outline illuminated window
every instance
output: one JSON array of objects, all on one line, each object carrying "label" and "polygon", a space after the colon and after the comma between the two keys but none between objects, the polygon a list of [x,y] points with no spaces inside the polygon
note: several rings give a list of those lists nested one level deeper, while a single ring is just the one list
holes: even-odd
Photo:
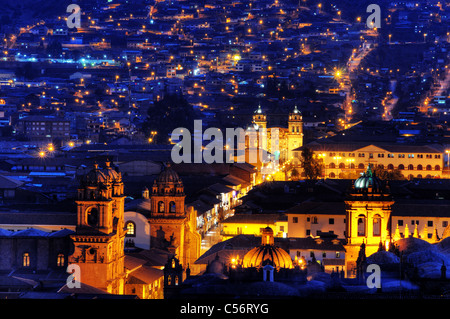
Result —
[{"label": "illuminated window", "polygon": [[30,257],[29,253],[24,253],[22,257],[22,266],[25,267],[29,267],[30,265]]},{"label": "illuminated window", "polygon": [[130,221],[127,221],[125,225],[127,231],[126,236],[129,237],[135,237],[136,235],[136,226],[134,222]]},{"label": "illuminated window", "polygon": [[57,267],[63,267],[65,262],[64,254],[61,253],[57,255]]}]

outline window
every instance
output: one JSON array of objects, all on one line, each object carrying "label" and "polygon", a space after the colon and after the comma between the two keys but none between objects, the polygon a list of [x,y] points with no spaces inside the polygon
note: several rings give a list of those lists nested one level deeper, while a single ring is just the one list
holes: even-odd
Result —
[{"label": "window", "polygon": [[29,267],[30,265],[30,257],[29,253],[24,253],[22,256],[22,266],[25,267]]},{"label": "window", "polygon": [[310,222],[310,217],[307,217],[306,221],[309,222]]},{"label": "window", "polygon": [[433,225],[433,221],[428,221],[427,224],[428,227],[432,227]]},{"label": "window", "polygon": [[394,154],[388,154],[388,158],[394,158]]},{"label": "window", "polygon": [[417,170],[423,170],[423,166],[420,164],[418,165],[417,166]]},{"label": "window", "polygon": [[365,236],[365,216],[361,215],[360,215],[357,222],[357,236]]},{"label": "window", "polygon": [[326,258],[326,252],[322,252],[322,257],[325,258]]},{"label": "window", "polygon": [[426,170],[432,170],[432,166],[431,165],[427,165],[426,168]]},{"label": "window", "polygon": [[358,164],[358,169],[364,169],[364,165],[365,164],[362,163]]},{"label": "window", "polygon": [[337,251],[336,254],[336,258],[340,258],[340,252]]},{"label": "window", "polygon": [[334,163],[330,163],[329,166],[329,168],[335,168],[335,164]]},{"label": "window", "polygon": [[365,157],[365,154],[363,153],[359,153],[358,156],[361,157]]},{"label": "window", "polygon": [[135,237],[136,235],[136,227],[135,223],[131,221],[127,221],[125,225],[126,231],[127,229],[126,237]]},{"label": "window", "polygon": [[329,218],[329,224],[334,224],[334,218]]},{"label": "window", "polygon": [[318,224],[318,222],[317,217],[313,217],[312,220],[312,224]]},{"label": "window", "polygon": [[169,204],[169,212],[171,213],[175,213],[176,211],[176,207],[175,202],[171,201]]},{"label": "window", "polygon": [[448,225],[448,221],[442,221],[442,227],[447,227]]},{"label": "window", "polygon": [[414,170],[414,166],[411,164],[408,165],[408,170]]},{"label": "window", "polygon": [[158,204],[158,211],[159,213],[163,213],[164,211],[164,203],[163,201],[159,201]]},{"label": "window", "polygon": [[339,166],[340,169],[344,169],[345,168],[345,164],[344,163],[340,163]]},{"label": "window", "polygon": [[398,158],[405,158],[405,154],[398,154]]},{"label": "window", "polygon": [[99,215],[97,208],[93,207],[89,209],[88,208],[87,217],[87,221],[88,225],[93,227],[96,226],[97,226],[99,217],[98,215]]},{"label": "window", "polygon": [[440,159],[441,155],[440,154],[436,154],[438,155],[435,155],[435,159]]},{"label": "window", "polygon": [[405,168],[403,164],[400,164],[398,167],[399,170],[404,170]]},{"label": "window", "polygon": [[436,165],[435,168],[436,171],[439,171],[440,169],[440,165]]},{"label": "window", "polygon": [[306,236],[309,236],[311,234],[311,230],[307,229],[306,232]]},{"label": "window", "polygon": [[64,255],[65,254],[59,253],[57,256],[57,267],[64,267],[65,260]]},{"label": "window", "polygon": [[293,223],[298,223],[298,217],[293,217]]},{"label": "window", "polygon": [[379,215],[375,215],[373,219],[373,236],[381,236],[381,217]]},{"label": "window", "polygon": [[408,154],[408,158],[414,158],[414,154]]}]

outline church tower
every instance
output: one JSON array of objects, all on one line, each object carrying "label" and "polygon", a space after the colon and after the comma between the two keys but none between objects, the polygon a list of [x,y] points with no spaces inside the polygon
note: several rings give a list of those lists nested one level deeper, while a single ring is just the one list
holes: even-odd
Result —
[{"label": "church tower", "polygon": [[303,146],[303,127],[302,116],[301,112],[297,108],[296,104],[294,110],[289,114],[288,125],[287,139],[288,139],[287,143],[287,147],[288,151],[287,158],[289,159],[293,158],[293,150],[299,147]]},{"label": "church tower", "polygon": [[256,141],[252,142],[257,144],[253,145],[249,145],[249,148],[260,148],[264,150],[268,149],[267,115],[262,111],[261,106],[259,103],[258,108],[254,113],[253,118],[253,124],[257,134],[256,139]]},{"label": "church tower", "polygon": [[149,219],[151,236],[150,241],[150,246],[153,247],[167,250],[178,256],[179,260],[183,261],[185,246],[185,226],[187,219],[185,208],[185,196],[183,184],[177,173],[173,169],[169,162],[165,169],[159,175],[154,182],[151,193],[151,210]]},{"label": "church tower", "polygon": [[69,264],[77,264],[80,268],[80,278],[74,278],[78,281],[113,294],[123,294],[124,276],[124,240],[126,232],[124,225],[124,204],[123,185],[121,173],[112,168],[108,160],[104,169],[100,169],[95,163],[93,169],[82,177],[78,190],[76,203],[77,207],[77,222],[75,234],[71,235],[74,245],[74,252],[69,258]]},{"label": "church tower", "polygon": [[[390,227],[392,206],[394,203],[388,188],[372,171],[370,164],[365,172],[362,176],[355,180],[353,187],[345,200],[346,208],[346,229],[345,233],[347,241],[345,246],[346,252],[345,256],[347,269],[355,271],[359,253],[362,243],[364,245],[367,256],[377,252],[380,247],[384,247],[391,240]],[[354,273],[349,275],[356,275]]]}]

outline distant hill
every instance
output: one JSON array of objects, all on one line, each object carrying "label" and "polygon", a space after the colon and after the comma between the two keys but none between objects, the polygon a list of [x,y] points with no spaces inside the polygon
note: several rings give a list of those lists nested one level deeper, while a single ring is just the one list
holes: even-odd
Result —
[{"label": "distant hill", "polygon": [[65,14],[67,6],[71,3],[76,3],[76,1],[70,0],[0,0],[0,23],[5,24],[19,24],[21,25],[34,22],[38,19],[42,19],[46,17],[51,17],[56,16],[59,14]]}]

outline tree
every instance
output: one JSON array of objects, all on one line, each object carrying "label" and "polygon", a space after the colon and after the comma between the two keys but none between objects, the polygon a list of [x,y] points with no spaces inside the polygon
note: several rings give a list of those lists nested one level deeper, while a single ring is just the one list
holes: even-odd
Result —
[{"label": "tree", "polygon": [[323,160],[314,155],[314,152],[310,149],[306,147],[302,150],[301,157],[301,165],[304,171],[305,175],[307,179],[315,180],[322,176],[324,166],[323,161]]},{"label": "tree", "polygon": [[387,170],[378,166],[374,168],[373,167],[372,171],[379,179],[384,180],[404,180],[406,179],[399,169],[395,169],[391,170]]},{"label": "tree", "polygon": [[290,176],[292,180],[298,180],[300,176],[300,175],[299,171],[295,168],[294,167],[291,171]]}]

